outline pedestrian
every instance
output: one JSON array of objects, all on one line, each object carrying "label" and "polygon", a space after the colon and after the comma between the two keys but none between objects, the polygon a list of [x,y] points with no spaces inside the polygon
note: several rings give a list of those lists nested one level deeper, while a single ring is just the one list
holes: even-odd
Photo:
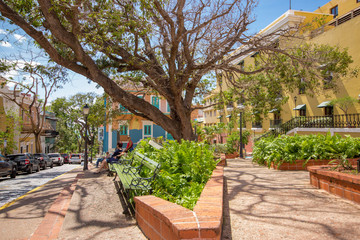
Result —
[{"label": "pedestrian", "polygon": [[133,143],[130,136],[128,136],[127,139],[128,142],[126,147],[124,151],[126,153],[133,151]]},{"label": "pedestrian", "polygon": [[107,151],[105,157],[99,158],[97,160],[96,164],[96,168],[100,167],[99,166],[99,162],[100,164],[105,158],[105,160],[109,158],[110,158],[110,153],[108,152]]},{"label": "pedestrian", "polygon": [[108,165],[109,163],[113,163],[119,161],[119,158],[124,154],[122,148],[122,144],[123,143],[119,142],[117,143],[117,147],[115,151],[111,157],[106,159],[106,160],[101,162],[101,165],[97,172],[93,172],[96,173],[101,173],[99,172],[103,169],[107,169],[109,168]]}]

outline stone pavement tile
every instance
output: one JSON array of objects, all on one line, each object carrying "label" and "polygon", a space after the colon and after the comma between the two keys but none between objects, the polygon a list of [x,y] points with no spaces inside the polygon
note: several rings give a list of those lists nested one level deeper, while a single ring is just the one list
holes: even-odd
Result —
[{"label": "stone pavement tile", "polygon": [[357,225],[360,221],[360,205],[354,203],[329,194],[325,191],[314,188],[310,185],[309,173],[305,171],[279,171],[270,169],[252,164],[251,159],[228,160],[228,165],[225,169],[225,186],[223,239],[243,239],[247,240],[256,239],[276,240],[281,239],[327,239],[353,240],[359,239],[360,229]]},{"label": "stone pavement tile", "polygon": [[106,176],[106,174],[92,174],[91,172],[87,172],[83,178],[79,179],[77,186],[70,203],[67,213],[65,217],[63,226],[59,235],[59,239],[125,239],[132,239],[141,240],[146,238],[136,224],[136,221],[122,214],[123,210],[120,201],[116,192],[114,184],[111,177]]}]

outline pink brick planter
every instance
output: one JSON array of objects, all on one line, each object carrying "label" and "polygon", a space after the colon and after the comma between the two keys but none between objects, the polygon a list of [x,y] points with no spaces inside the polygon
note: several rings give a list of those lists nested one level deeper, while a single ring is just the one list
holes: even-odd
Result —
[{"label": "pink brick planter", "polygon": [[222,226],[223,212],[223,167],[218,165],[213,172],[212,176],[206,185],[193,211],[192,211],[181,206],[156,197],[151,195],[135,197],[136,219],[140,228],[148,239],[160,239],[164,240],[183,239],[220,239]]},{"label": "pink brick planter", "polygon": [[313,166],[308,168],[310,175],[310,183],[317,188],[322,189],[328,191],[328,192],[355,202],[360,203],[360,176],[356,175],[348,174],[329,170],[329,166]]},{"label": "pink brick planter", "polygon": [[[313,166],[327,165],[330,162],[334,160],[316,160],[310,159],[305,166],[303,165],[305,161],[306,160],[296,160],[295,163],[283,163],[279,166],[275,165],[272,161],[271,166],[271,168],[279,170],[287,170],[296,171],[303,170],[307,170],[308,167]],[[348,159],[349,161],[352,165],[356,164],[357,159]]]}]

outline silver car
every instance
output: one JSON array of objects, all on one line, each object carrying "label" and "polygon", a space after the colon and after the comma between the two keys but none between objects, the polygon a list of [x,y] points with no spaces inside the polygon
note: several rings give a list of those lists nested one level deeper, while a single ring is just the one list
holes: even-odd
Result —
[{"label": "silver car", "polygon": [[71,154],[69,160],[69,164],[71,164],[76,163],[81,164],[81,163],[83,160],[81,154]]},{"label": "silver car", "polygon": [[49,153],[48,155],[51,160],[52,160],[54,164],[56,164],[60,166],[64,164],[64,158],[59,154],[61,153]]}]

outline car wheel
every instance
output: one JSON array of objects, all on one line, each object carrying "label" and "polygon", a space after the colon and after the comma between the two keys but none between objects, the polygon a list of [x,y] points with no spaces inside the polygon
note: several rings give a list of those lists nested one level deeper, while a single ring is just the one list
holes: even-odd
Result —
[{"label": "car wheel", "polygon": [[10,175],[11,178],[15,178],[16,176],[16,172],[17,174],[16,168],[13,168],[12,173]]},{"label": "car wheel", "polygon": [[30,165],[28,171],[27,172],[28,174],[32,174],[33,172],[33,167],[34,166]]},{"label": "car wheel", "polygon": [[40,170],[40,165],[38,165],[36,171],[37,172],[41,171]]}]

